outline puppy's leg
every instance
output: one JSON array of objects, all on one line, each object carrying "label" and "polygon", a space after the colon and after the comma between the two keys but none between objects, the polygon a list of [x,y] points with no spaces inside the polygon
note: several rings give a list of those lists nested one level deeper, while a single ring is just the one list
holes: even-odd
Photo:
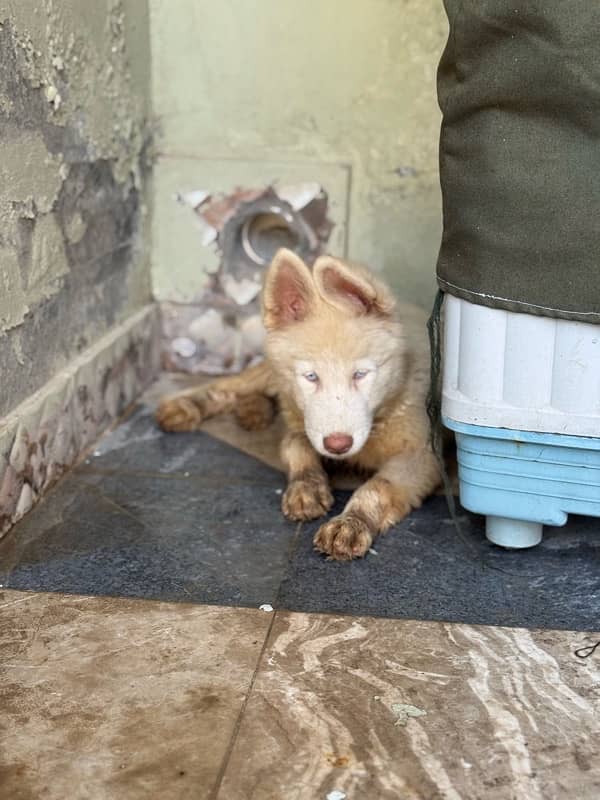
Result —
[{"label": "puppy's leg", "polygon": [[[256,398],[260,396],[275,396],[274,379],[268,362],[264,361],[235,375],[223,377],[205,385],[191,388],[162,399],[156,412],[157,423],[166,431],[188,431],[197,429],[205,419],[223,413],[234,411],[239,400],[244,397],[240,414],[242,423],[251,416],[265,418],[268,409]],[[261,414],[256,414],[258,408]]]},{"label": "puppy's leg", "polygon": [[284,438],[282,445],[282,458],[288,472],[288,486],[282,498],[282,509],[285,516],[290,519],[299,521],[314,519],[324,515],[330,508],[333,503],[333,498],[329,486],[329,482],[318,454],[311,446],[306,436],[302,433],[294,433],[288,432]]},{"label": "puppy's leg", "polygon": [[276,407],[274,401],[269,397],[264,394],[255,393],[248,395],[238,395],[235,404],[234,411],[237,422],[244,430],[253,431],[263,430],[269,427],[275,418],[276,412]]},{"label": "puppy's leg", "polygon": [[342,513],[320,527],[314,538],[315,549],[337,560],[348,560],[365,555],[376,536],[420,506],[422,502],[439,485],[440,477],[437,461],[429,447],[409,455],[398,455],[387,461],[376,474],[355,492]]}]

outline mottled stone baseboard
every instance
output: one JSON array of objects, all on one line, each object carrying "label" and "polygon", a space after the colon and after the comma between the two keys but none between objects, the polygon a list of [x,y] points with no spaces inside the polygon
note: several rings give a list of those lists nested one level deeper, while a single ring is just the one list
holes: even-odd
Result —
[{"label": "mottled stone baseboard", "polygon": [[160,324],[158,306],[151,305],[144,308],[113,329],[4,418],[0,420],[0,536],[33,507],[44,491],[58,479],[142,391],[157,374],[160,360]]}]

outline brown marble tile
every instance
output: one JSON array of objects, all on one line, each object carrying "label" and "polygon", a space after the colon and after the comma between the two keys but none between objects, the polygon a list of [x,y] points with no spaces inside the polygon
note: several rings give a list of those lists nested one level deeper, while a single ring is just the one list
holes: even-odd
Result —
[{"label": "brown marble tile", "polygon": [[0,797],[10,800],[177,800],[209,798],[243,704],[272,616],[257,610],[224,608],[4,591],[0,597]]},{"label": "brown marble tile", "polygon": [[339,789],[350,800],[595,800],[600,796],[600,659],[593,656],[582,662],[572,652],[586,640],[582,634],[358,618],[278,613],[218,794],[218,800],[318,800]]}]

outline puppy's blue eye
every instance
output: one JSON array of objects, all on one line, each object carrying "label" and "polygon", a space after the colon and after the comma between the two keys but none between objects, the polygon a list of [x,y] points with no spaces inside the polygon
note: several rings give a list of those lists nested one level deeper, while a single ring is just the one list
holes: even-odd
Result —
[{"label": "puppy's blue eye", "polygon": [[368,370],[356,370],[353,374],[353,380],[360,380],[365,377],[368,373]]},{"label": "puppy's blue eye", "polygon": [[304,374],[305,379],[306,379],[310,382],[316,383],[319,379],[317,374],[314,372],[309,372]]}]

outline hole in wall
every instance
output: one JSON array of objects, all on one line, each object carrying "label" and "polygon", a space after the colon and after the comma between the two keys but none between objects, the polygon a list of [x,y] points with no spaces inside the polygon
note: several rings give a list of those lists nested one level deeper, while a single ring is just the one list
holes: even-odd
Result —
[{"label": "hole in wall", "polygon": [[218,267],[211,272],[205,285],[200,289],[197,301],[189,305],[165,304],[163,308],[163,324],[165,339],[163,366],[167,369],[197,373],[217,374],[237,371],[261,359],[264,334],[260,317],[259,297],[265,271],[279,248],[286,247],[294,251],[310,265],[323,250],[334,226],[328,216],[328,199],[326,191],[320,184],[307,182],[295,185],[264,187],[260,189],[237,188],[229,193],[214,194],[201,190],[178,194],[175,199],[191,208],[201,229],[200,248],[211,248],[218,253]]},{"label": "hole in wall", "polygon": [[241,245],[248,258],[258,265],[265,266],[270,263],[279,248],[287,248],[293,250],[299,249],[299,237],[297,231],[293,230],[290,218],[278,209],[266,213],[258,213],[246,220],[241,231]]}]

